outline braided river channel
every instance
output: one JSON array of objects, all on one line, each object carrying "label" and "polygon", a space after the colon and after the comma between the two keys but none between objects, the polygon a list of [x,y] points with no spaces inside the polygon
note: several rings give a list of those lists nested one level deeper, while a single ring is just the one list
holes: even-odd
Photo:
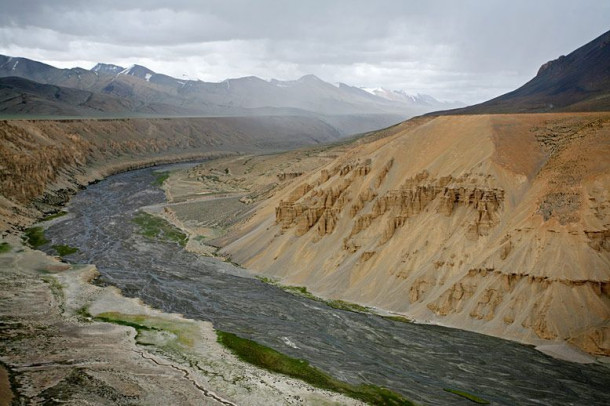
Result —
[{"label": "braided river channel", "polygon": [[437,326],[399,322],[374,315],[334,309],[322,303],[288,293],[277,287],[262,282],[245,270],[218,259],[196,255],[186,251],[178,244],[148,239],[140,234],[132,218],[142,207],[165,203],[164,191],[153,185],[155,167],[115,175],[90,186],[73,197],[68,207],[70,214],[50,226],[46,233],[49,244],[66,244],[79,248],[78,253],[67,256],[69,262],[95,264],[101,273],[101,281],[119,287],[125,296],[138,297],[151,306],[169,312],[181,313],[189,318],[210,321],[215,327],[256,341],[293,357],[306,359],[313,365],[339,379],[353,383],[370,383],[389,388],[420,404],[470,405],[472,401],[443,390],[449,388],[471,393],[498,405],[610,405],[610,367],[600,364],[579,364],[555,359],[525,345],[480,334]]}]

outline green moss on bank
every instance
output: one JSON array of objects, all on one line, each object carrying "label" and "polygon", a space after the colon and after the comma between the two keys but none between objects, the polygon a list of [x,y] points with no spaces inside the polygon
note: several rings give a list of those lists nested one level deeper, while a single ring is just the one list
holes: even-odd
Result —
[{"label": "green moss on bank", "polygon": [[459,396],[467,399],[478,404],[489,404],[490,402],[477,396],[464,391],[453,389],[447,388],[442,389],[447,392],[455,394]]},{"label": "green moss on bank", "polygon": [[256,278],[260,280],[261,282],[273,285],[279,286],[278,282],[276,280],[264,276],[256,275]]},{"label": "green moss on bank", "polygon": [[11,251],[11,249],[12,249],[10,244],[6,242],[2,242],[1,244],[0,242],[0,254],[7,253]]},{"label": "green moss on bank", "polygon": [[165,181],[169,178],[170,174],[170,172],[164,171],[160,172],[152,172],[155,177],[155,179],[152,184],[155,186],[162,186]]},{"label": "green moss on bank", "polygon": [[92,318],[96,321],[111,323],[131,327],[135,329],[137,334],[136,337],[136,341],[138,340],[138,336],[143,331],[157,330],[156,328],[148,326],[143,323],[143,316],[141,319],[135,316],[131,317],[125,315],[121,315],[114,313],[108,312],[110,313],[103,313]]},{"label": "green moss on bank", "polygon": [[49,242],[44,235],[44,231],[43,227],[32,227],[25,230],[24,241],[31,247],[35,249]]},{"label": "green moss on bank", "polygon": [[403,316],[395,315],[382,315],[383,318],[397,322],[406,323],[413,323],[413,321]]},{"label": "green moss on bank", "polygon": [[173,343],[165,343],[163,347],[170,347],[178,345],[189,347],[193,347],[198,331],[189,323],[176,322],[146,315],[133,315],[114,312],[103,312],[92,318],[97,321],[107,322],[134,328],[137,331],[136,340],[139,344],[149,345],[154,344],[154,339],[144,336],[149,332],[155,332],[159,333],[163,332],[171,334]]},{"label": "green moss on bank", "polygon": [[163,219],[144,212],[140,212],[131,220],[140,227],[140,234],[152,239],[158,239],[171,242],[175,242],[184,247],[188,240],[187,235],[171,224]]},{"label": "green moss on bank", "polygon": [[78,248],[72,247],[68,245],[62,244],[58,244],[60,245],[53,245],[52,247],[57,253],[61,257],[73,254],[79,251]]},{"label": "green moss on bank", "polygon": [[319,302],[323,303],[330,307],[341,310],[363,313],[371,313],[371,309],[365,306],[337,299],[335,300],[329,300],[323,299],[314,295],[303,286],[287,286],[279,284],[277,281],[266,277],[258,277],[258,279],[265,283],[271,284],[277,286],[287,292]]},{"label": "green moss on bank", "polygon": [[89,305],[84,305],[75,311],[75,313],[79,321],[87,323],[91,322],[93,319],[89,311]]},{"label": "green moss on bank", "polygon": [[285,291],[302,297],[308,298],[312,300],[323,302],[322,298],[317,297],[307,290],[307,288],[303,286],[291,286],[275,285],[278,286]]},{"label": "green moss on bank", "polygon": [[370,308],[354,303],[348,302],[341,300],[328,300],[324,302],[329,306],[337,309],[355,312],[366,313],[370,313]]},{"label": "green moss on bank", "polygon": [[233,352],[241,360],[265,369],[299,379],[319,388],[334,391],[371,404],[380,405],[413,405],[413,403],[398,394],[387,389],[373,385],[353,385],[336,379],[310,365],[307,361],[290,357],[250,340],[242,338],[234,334],[217,330],[218,341]]},{"label": "green moss on bank", "polygon": [[64,216],[68,214],[67,212],[62,210],[54,214],[44,217],[41,221],[48,221]]}]

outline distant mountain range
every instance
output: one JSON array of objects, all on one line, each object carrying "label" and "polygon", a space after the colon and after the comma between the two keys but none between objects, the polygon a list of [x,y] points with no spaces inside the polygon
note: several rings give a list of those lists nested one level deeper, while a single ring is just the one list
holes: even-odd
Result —
[{"label": "distant mountain range", "polygon": [[326,82],[311,74],[294,81],[264,80],[253,76],[226,80],[218,83],[179,79],[155,72],[141,65],[133,65],[127,68],[101,63],[89,70],[81,68],[61,69],[30,59],[0,55],[0,115],[104,117],[150,116],[154,117],[197,116],[220,116],[287,115],[315,117],[335,127],[342,133],[360,132],[380,128],[435,109],[453,107],[426,95],[409,96],[404,92],[368,91],[344,84],[334,85]]},{"label": "distant mountain range", "polygon": [[307,75],[293,81],[265,80],[252,76],[215,82],[179,79],[155,72],[141,65],[126,67],[101,63],[89,70],[81,68],[61,69],[30,59],[0,55],[0,116],[53,117],[178,117],[205,116],[298,116],[321,120],[337,129],[342,135],[378,129],[420,114],[465,114],[610,110],[610,31],[567,55],[543,64],[535,77],[518,89],[483,103],[466,107],[458,103],[446,103],[424,94],[409,94],[402,90],[391,90],[380,88],[359,88],[342,83],[335,85],[326,82],[313,75]]},{"label": "distant mountain range", "polygon": [[383,88],[363,88],[366,92],[385,99],[402,103],[409,105],[420,106],[428,106],[431,108],[452,108],[465,106],[460,102],[442,102],[429,95],[417,93],[418,94],[410,94],[403,90],[390,90]]},{"label": "distant mountain range", "polygon": [[605,111],[610,110],[610,30],[597,38],[572,52],[566,56],[561,56],[557,59],[543,64],[534,78],[519,88],[496,98],[480,104],[454,110],[432,113],[433,114],[470,114],[513,113],[579,111]]}]

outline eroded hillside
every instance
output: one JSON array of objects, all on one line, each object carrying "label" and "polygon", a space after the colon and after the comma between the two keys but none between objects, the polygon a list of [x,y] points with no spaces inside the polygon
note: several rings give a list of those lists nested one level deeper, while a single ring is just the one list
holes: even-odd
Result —
[{"label": "eroded hillside", "polygon": [[277,187],[261,202],[253,216],[223,242],[223,252],[234,260],[288,285],[304,285],[317,295],[351,301],[400,313],[419,321],[433,322],[534,343],[541,339],[566,340],[593,354],[610,355],[610,113],[584,113],[576,115],[558,114],[431,117],[413,120],[387,130],[385,136],[355,144],[333,157],[329,150],[315,171],[278,173]]},{"label": "eroded hillside", "polygon": [[109,174],[122,170],[160,163],[237,153],[280,150],[337,139],[339,135],[335,129],[317,119],[301,117],[230,117],[224,118],[145,119],[65,120],[22,120],[0,121],[0,232],[18,228],[47,211],[52,211],[79,187]]}]

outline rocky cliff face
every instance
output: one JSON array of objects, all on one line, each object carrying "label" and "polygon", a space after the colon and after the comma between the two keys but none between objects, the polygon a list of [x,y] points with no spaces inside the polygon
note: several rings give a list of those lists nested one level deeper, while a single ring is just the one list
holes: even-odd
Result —
[{"label": "rocky cliff face", "polygon": [[[143,119],[72,120],[22,120],[0,121],[0,232],[15,230],[45,212],[56,209],[55,205],[65,202],[68,195],[89,182],[115,172],[148,165],[242,152],[270,151],[336,139],[338,133],[331,127],[315,119],[292,117],[239,118]],[[316,133],[315,141],[302,134]]]},{"label": "rocky cliff face", "polygon": [[317,295],[348,300],[401,313],[420,321],[430,321],[533,343],[541,339],[569,341],[592,354],[610,355],[610,232],[610,114],[437,117],[408,122],[386,131],[385,137],[357,144],[320,169],[283,182],[292,182],[259,206],[258,212],[224,249],[232,258],[267,275],[280,278],[284,284],[305,285]]}]

